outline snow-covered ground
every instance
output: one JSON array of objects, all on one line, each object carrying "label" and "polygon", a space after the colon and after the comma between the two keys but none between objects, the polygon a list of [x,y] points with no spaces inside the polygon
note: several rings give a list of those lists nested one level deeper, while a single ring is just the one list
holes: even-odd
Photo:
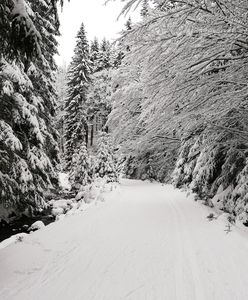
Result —
[{"label": "snow-covered ground", "polygon": [[229,233],[225,232],[226,227],[225,218],[221,217],[210,222],[205,218],[211,211],[172,187],[159,184],[124,180],[119,189],[109,194],[105,202],[98,202],[85,211],[80,211],[27,236],[21,241],[0,250],[0,300],[6,300],[117,300],[121,299],[136,300],[199,300],[203,299],[220,300],[248,300],[248,236],[245,230],[232,227]]}]

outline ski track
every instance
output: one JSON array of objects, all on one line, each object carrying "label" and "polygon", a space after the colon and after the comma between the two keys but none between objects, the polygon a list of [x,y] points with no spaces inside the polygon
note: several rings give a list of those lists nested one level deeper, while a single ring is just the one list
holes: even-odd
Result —
[{"label": "ski track", "polygon": [[225,222],[219,219],[209,222],[206,218],[210,209],[186,197],[185,193],[176,190],[171,186],[137,181],[123,180],[119,192],[105,202],[91,207],[86,211],[68,217],[26,237],[23,242],[13,244],[0,251],[0,300],[7,300],[197,300],[248,300],[248,234],[243,230],[233,227],[231,233],[225,234]]}]

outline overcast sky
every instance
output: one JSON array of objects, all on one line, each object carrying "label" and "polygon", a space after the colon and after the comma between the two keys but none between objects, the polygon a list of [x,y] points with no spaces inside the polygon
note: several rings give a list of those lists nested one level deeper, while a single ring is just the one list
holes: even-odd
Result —
[{"label": "overcast sky", "polygon": [[[117,22],[117,19],[123,7],[124,3],[119,0],[111,1],[106,5],[104,5],[106,0],[71,0],[68,4],[66,0],[65,2],[63,10],[60,16],[61,28],[60,26],[61,37],[58,39],[59,43],[59,50],[60,56],[55,58],[59,65],[65,63],[68,65],[73,54],[73,50],[75,45],[75,38],[82,22],[84,23],[88,39],[92,40],[95,36],[101,39],[105,37],[110,40],[113,40],[118,37],[118,33],[124,28],[124,24],[127,20],[122,16]],[[132,13],[132,18],[137,19],[139,13],[137,11]]]}]

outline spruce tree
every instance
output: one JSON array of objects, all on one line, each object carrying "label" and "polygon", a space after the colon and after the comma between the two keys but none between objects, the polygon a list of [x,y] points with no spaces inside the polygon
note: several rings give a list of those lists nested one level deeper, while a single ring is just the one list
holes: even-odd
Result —
[{"label": "spruce tree", "polygon": [[109,140],[109,139],[108,135],[104,132],[103,131],[100,135],[98,142],[98,146],[97,159],[95,170],[96,175],[97,175],[102,178],[106,178],[107,182],[117,182],[118,180],[118,176],[117,172],[116,163],[114,156],[113,148]]},{"label": "spruce tree", "polygon": [[93,74],[94,73],[99,71],[99,66],[100,52],[100,48],[98,39],[95,37],[93,41],[91,42],[90,51],[90,56],[92,63]]},{"label": "spruce tree", "polygon": [[70,64],[68,75],[69,80],[68,83],[68,98],[65,104],[65,142],[66,140],[65,149],[66,168],[70,171],[71,163],[71,158],[74,152],[79,150],[81,143],[85,140],[87,146],[88,143],[88,131],[87,108],[87,97],[90,81],[90,77],[92,70],[92,65],[90,58],[89,47],[83,23],[82,24],[77,35],[77,40],[71,65]]},{"label": "spruce tree", "polygon": [[[54,169],[58,159],[58,149],[56,141],[57,137],[52,125],[52,117],[54,113],[54,105],[56,98],[54,87],[54,76],[55,64],[53,58],[57,47],[55,36],[57,32],[56,19],[51,8],[50,1],[41,1],[34,3],[22,1],[23,11],[18,7],[12,6],[14,16],[9,27],[17,31],[11,33],[18,35],[15,40],[16,44],[8,44],[8,37],[1,31],[1,43],[3,47],[0,58],[0,198],[3,208],[19,213],[28,208],[32,210],[41,209],[45,205],[43,192],[57,184],[57,177]],[[29,41],[24,45],[31,48],[27,52],[18,41],[22,36],[22,42]],[[11,47],[9,55],[4,53]],[[9,20],[7,15],[5,22]],[[26,21],[29,27],[25,27]],[[12,53],[15,57],[13,61]],[[6,2],[7,7],[9,2]]]},{"label": "spruce tree", "polygon": [[94,66],[93,70],[92,81],[89,90],[89,94],[88,101],[87,114],[90,126],[90,141],[89,145],[92,147],[97,136],[96,133],[97,131],[101,131],[104,127],[106,123],[108,114],[109,114],[111,109],[110,98],[111,91],[112,89],[110,83],[112,72],[113,67],[118,64],[117,60],[117,56],[116,49],[104,38],[100,46],[96,38],[91,44],[91,60]]},{"label": "spruce tree", "polygon": [[83,142],[80,147],[79,152],[78,154],[74,154],[73,159],[73,166],[70,175],[70,180],[72,183],[72,188],[77,190],[82,186],[84,186],[90,183],[91,183],[92,180],[90,172],[91,172],[91,164],[87,149],[85,142]]},{"label": "spruce tree", "polygon": [[112,66],[111,59],[111,45],[109,41],[108,41],[104,38],[100,46],[99,56],[98,65],[98,71],[99,71],[110,68]]},{"label": "spruce tree", "polygon": [[57,3],[59,2],[60,6],[63,6],[63,0],[36,1],[26,0],[12,1],[14,0],[5,0],[0,2],[0,48],[1,50],[0,55],[5,57],[22,59],[22,63],[26,66],[36,58],[42,56],[42,50],[40,46],[42,38],[42,34],[37,27],[36,18],[36,12],[31,5],[36,4],[41,7],[45,8],[44,12],[48,12],[47,16],[52,16],[56,30],[59,26],[59,23],[57,9]]}]

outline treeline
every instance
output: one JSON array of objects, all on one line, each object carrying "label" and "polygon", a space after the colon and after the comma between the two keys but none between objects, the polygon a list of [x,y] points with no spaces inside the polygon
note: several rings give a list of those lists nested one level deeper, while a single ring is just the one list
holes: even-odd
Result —
[{"label": "treeline", "polygon": [[[245,222],[247,221],[247,170],[248,166],[247,137],[248,122],[247,113],[247,72],[248,54],[247,41],[248,27],[247,16],[248,2],[241,0],[186,0],[168,0],[166,1],[153,1],[152,7],[148,1],[143,1],[142,20],[122,36],[121,43],[124,49],[128,49],[115,79],[116,90],[112,96],[113,106],[109,121],[116,143],[121,145],[122,152],[126,155],[127,162],[125,171],[130,177],[141,178],[151,178],[162,181],[172,180],[177,187],[188,186],[203,199],[240,218]],[[126,9],[128,10],[137,1],[127,1]]]},{"label": "treeline", "polygon": [[60,95],[57,122],[57,126],[61,134],[60,142],[62,159],[63,157],[62,169],[69,173],[69,179],[75,192],[81,190],[87,185],[94,181],[96,177],[105,177],[107,182],[113,181],[117,181],[117,177],[116,161],[108,132],[108,127],[106,123],[109,114],[111,110],[111,104],[110,100],[112,92],[111,79],[121,62],[122,58],[122,52],[116,47],[104,38],[100,43],[96,37],[89,45],[83,22],[76,38],[76,44],[72,61],[65,74],[65,70],[58,73],[58,80],[57,84]]},{"label": "treeline", "polygon": [[[57,67],[54,60],[54,56],[57,52],[57,44],[56,37],[59,33],[59,22],[57,14],[57,1],[60,5],[64,1],[46,0],[39,1],[19,0],[7,0],[0,3],[0,220],[8,220],[9,216],[17,217],[23,213],[31,215],[46,208],[48,196],[59,191],[58,173],[63,165],[64,169],[69,172],[75,190],[93,180],[94,176],[108,176],[107,181],[117,181],[116,164],[110,140],[103,131],[107,131],[105,124],[110,108],[109,98],[110,94],[110,70],[115,70],[121,62],[121,52],[117,52],[105,38],[99,45],[96,38],[89,47],[83,24],[77,36],[77,43],[68,73],[60,72],[60,81],[64,84],[57,95],[56,89],[59,85],[57,78]],[[100,132],[94,160],[89,154],[86,146],[93,145],[96,132]]]}]

